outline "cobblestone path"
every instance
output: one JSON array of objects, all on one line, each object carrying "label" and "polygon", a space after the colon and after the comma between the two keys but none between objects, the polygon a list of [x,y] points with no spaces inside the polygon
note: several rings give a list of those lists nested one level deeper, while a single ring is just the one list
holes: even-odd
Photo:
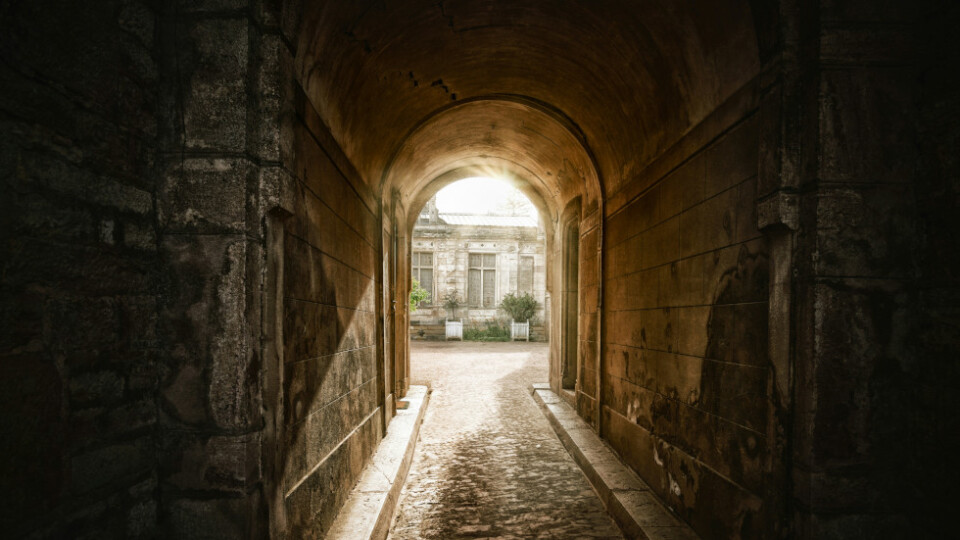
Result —
[{"label": "cobblestone path", "polygon": [[412,348],[412,384],[429,384],[433,389],[413,463],[399,501],[390,539],[517,538],[623,538],[575,462],[570,457],[528,393],[530,383],[547,381],[547,345],[519,343],[413,343]]}]

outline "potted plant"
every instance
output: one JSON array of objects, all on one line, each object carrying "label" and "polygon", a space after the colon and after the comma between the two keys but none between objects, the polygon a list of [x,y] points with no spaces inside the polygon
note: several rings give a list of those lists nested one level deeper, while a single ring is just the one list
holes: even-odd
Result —
[{"label": "potted plant", "polygon": [[512,318],[510,335],[511,339],[521,338],[529,341],[530,337],[530,321],[536,313],[538,303],[534,297],[528,293],[508,293],[503,298],[499,307],[508,314]]},{"label": "potted plant", "polygon": [[534,297],[529,293],[508,293],[503,298],[499,307],[510,316],[515,322],[528,322],[535,314],[538,307],[538,303]]},{"label": "potted plant", "polygon": [[443,306],[448,310],[448,319],[455,319],[456,317],[457,308],[463,304],[463,301],[457,289],[454,288],[449,290],[443,297]]},{"label": "potted plant", "polygon": [[448,317],[445,323],[445,332],[447,339],[456,338],[463,340],[463,325],[461,320],[453,320],[456,316],[456,310],[464,302],[459,295],[457,289],[453,288],[446,293],[443,298],[443,304],[448,312]]}]

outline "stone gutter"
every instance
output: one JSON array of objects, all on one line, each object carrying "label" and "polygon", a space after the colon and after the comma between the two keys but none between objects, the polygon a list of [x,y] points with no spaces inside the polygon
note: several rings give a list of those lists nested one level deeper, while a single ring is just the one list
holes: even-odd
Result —
[{"label": "stone gutter", "polygon": [[429,391],[426,386],[410,386],[405,398],[400,401],[409,403],[406,409],[398,409],[396,415],[389,424],[387,433],[361,475],[360,479],[335,520],[326,538],[333,540],[382,540],[387,538],[399,496],[411,464],[420,428],[429,399]]},{"label": "stone gutter", "polygon": [[646,483],[621,462],[617,456],[585,421],[577,415],[573,408],[550,389],[548,384],[538,383],[531,387],[532,396],[550,422],[564,446],[585,474],[607,509],[627,538],[658,540],[695,540],[699,538],[691,529],[672,514],[659,500]]}]

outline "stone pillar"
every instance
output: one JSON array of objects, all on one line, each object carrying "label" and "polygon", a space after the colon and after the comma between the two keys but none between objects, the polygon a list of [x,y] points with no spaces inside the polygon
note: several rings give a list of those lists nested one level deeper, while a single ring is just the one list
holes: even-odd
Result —
[{"label": "stone pillar", "polygon": [[160,319],[164,349],[159,392],[161,454],[160,459],[161,529],[166,536],[181,538],[215,537],[263,538],[269,529],[260,446],[276,450],[263,439],[264,420],[262,396],[264,374],[278,362],[275,354],[263,358],[261,310],[265,298],[275,314],[277,296],[263,290],[266,274],[264,216],[274,208],[283,208],[289,181],[281,122],[281,107],[292,103],[283,83],[289,79],[290,52],[282,37],[278,9],[262,1],[166,2],[162,28],[162,133],[158,163],[161,174],[158,188],[159,240],[165,278]]},{"label": "stone pillar", "polygon": [[761,50],[765,61],[758,215],[770,249],[770,343],[775,402],[768,429],[775,476],[767,482],[770,500],[789,518],[769,533],[800,538],[911,536],[903,501],[909,445],[899,438],[910,432],[910,407],[903,387],[914,361],[906,342],[915,232],[913,186],[916,163],[916,10],[905,3],[841,5],[780,1],[779,12],[757,26],[777,29],[776,35],[761,33]]}]

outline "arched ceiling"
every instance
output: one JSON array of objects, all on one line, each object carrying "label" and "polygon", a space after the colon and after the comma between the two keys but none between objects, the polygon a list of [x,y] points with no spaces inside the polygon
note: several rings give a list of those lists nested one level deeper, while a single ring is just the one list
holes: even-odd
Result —
[{"label": "arched ceiling", "polygon": [[547,198],[570,191],[558,174],[565,162],[582,177],[593,174],[608,196],[757,73],[759,65],[750,7],[746,0],[594,0],[588,1],[558,0],[368,1],[305,2],[295,64],[302,86],[344,151],[373,189],[385,183],[427,182],[434,176],[489,156],[516,163],[519,168],[534,172],[532,182],[540,182]]},{"label": "arched ceiling", "polygon": [[446,186],[463,179],[470,178],[495,176],[498,180],[506,182],[519,190],[537,210],[541,226],[543,226],[548,238],[552,236],[553,229],[560,216],[554,200],[543,196],[544,190],[532,181],[526,171],[519,171],[514,164],[505,162],[492,158],[485,158],[481,165],[456,166],[435,177],[431,181],[420,183],[406,196],[406,203],[409,210],[404,226],[406,230],[412,230],[420,212],[430,198]]},{"label": "arched ceiling", "polygon": [[542,197],[547,207],[539,210],[549,219],[556,217],[564,202],[582,194],[593,208],[600,196],[598,179],[592,160],[570,126],[537,105],[503,97],[488,99],[462,100],[449,106],[426,120],[407,136],[388,163],[383,183],[387,189],[416,194],[433,181],[451,170],[470,170],[472,175],[500,176],[530,187]]}]

